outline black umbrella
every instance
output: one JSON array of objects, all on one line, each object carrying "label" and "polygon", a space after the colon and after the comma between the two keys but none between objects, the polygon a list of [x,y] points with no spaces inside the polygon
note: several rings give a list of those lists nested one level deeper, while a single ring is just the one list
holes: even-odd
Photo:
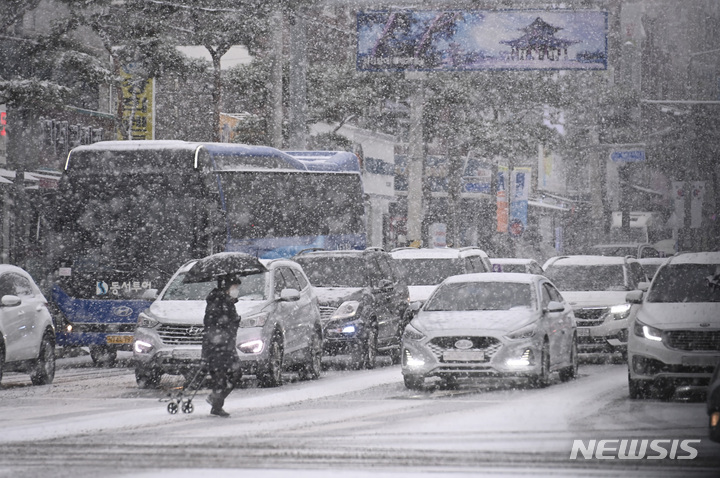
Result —
[{"label": "black umbrella", "polygon": [[267,272],[267,268],[254,256],[244,253],[226,252],[211,255],[199,260],[193,266],[185,275],[182,282],[187,283],[206,282],[223,278],[230,275],[243,276]]}]

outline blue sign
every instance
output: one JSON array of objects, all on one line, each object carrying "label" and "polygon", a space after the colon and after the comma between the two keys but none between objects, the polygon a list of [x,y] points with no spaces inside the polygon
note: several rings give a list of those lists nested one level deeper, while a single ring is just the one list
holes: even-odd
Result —
[{"label": "blue sign", "polygon": [[611,154],[611,160],[614,162],[642,162],[646,159],[644,150],[633,150],[629,151],[616,151]]}]

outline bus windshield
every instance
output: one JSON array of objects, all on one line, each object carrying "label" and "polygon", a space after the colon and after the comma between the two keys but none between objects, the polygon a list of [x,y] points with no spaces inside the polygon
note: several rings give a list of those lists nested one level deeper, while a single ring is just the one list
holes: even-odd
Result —
[{"label": "bus windshield", "polygon": [[260,171],[221,172],[220,176],[229,226],[229,233],[232,238],[275,238],[337,234],[360,234],[364,229],[364,202],[359,175],[350,173],[322,173],[282,171],[278,172]]},{"label": "bus windshield", "polygon": [[189,258],[196,254],[197,236],[204,234],[201,201],[195,177],[176,173],[119,173],[105,176],[71,171],[64,177],[61,186],[59,224],[65,252],[60,259],[70,274],[62,277],[66,291],[73,297],[100,299],[139,298],[145,289],[162,287],[171,274]]}]

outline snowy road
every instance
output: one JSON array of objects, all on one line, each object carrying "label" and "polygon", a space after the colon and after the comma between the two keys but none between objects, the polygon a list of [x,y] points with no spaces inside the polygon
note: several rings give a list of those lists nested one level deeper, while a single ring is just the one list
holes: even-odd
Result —
[{"label": "snowy road", "polygon": [[[88,357],[62,359],[53,385],[34,388],[25,374],[6,374],[0,387],[0,477],[131,477],[237,476],[240,468],[254,468],[253,477],[344,477],[365,476],[402,478],[427,473],[437,476],[720,476],[720,445],[708,441],[703,401],[632,401],[628,398],[626,365],[581,364],[579,379],[569,383],[554,382],[550,387],[538,390],[504,384],[466,384],[453,392],[430,387],[420,393],[407,390],[403,385],[399,367],[386,365],[371,371],[345,371],[332,367],[317,381],[297,382],[291,374],[282,388],[261,389],[250,379],[230,396],[225,408],[232,415],[228,420],[209,416],[202,389],[195,401],[196,409],[192,414],[169,415],[160,399],[168,392],[137,389],[131,368],[96,369],[90,366]],[[697,457],[691,461],[667,458],[661,460],[569,459],[574,440],[604,440],[640,439],[696,440]],[[162,380],[165,390],[182,382],[171,378]],[[677,449],[676,457],[688,455]]]}]

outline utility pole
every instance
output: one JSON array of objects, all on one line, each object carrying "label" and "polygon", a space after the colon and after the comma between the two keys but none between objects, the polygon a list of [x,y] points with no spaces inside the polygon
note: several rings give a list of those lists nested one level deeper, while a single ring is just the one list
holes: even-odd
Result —
[{"label": "utility pole", "polygon": [[292,39],[290,43],[289,88],[289,145],[291,149],[303,150],[307,149],[307,87],[306,83],[307,53],[306,20],[302,10],[295,12],[290,18],[290,35]]},{"label": "utility pole", "polygon": [[[272,64],[271,68],[270,103],[271,105],[269,127],[269,137],[271,146],[276,148],[281,149],[283,145],[282,129],[283,111],[282,93],[283,51],[283,28],[275,28],[272,34],[271,52]],[[272,23],[281,27],[283,24],[283,15],[281,11],[276,11],[273,15]]]},{"label": "utility pole", "polygon": [[422,225],[424,217],[422,184],[423,180],[423,168],[425,153],[423,126],[423,115],[425,98],[424,85],[424,73],[406,72],[406,78],[414,80],[417,88],[410,101],[410,122],[409,137],[408,180],[407,211],[407,237],[408,243],[414,246],[419,246],[423,245],[422,236]]}]

